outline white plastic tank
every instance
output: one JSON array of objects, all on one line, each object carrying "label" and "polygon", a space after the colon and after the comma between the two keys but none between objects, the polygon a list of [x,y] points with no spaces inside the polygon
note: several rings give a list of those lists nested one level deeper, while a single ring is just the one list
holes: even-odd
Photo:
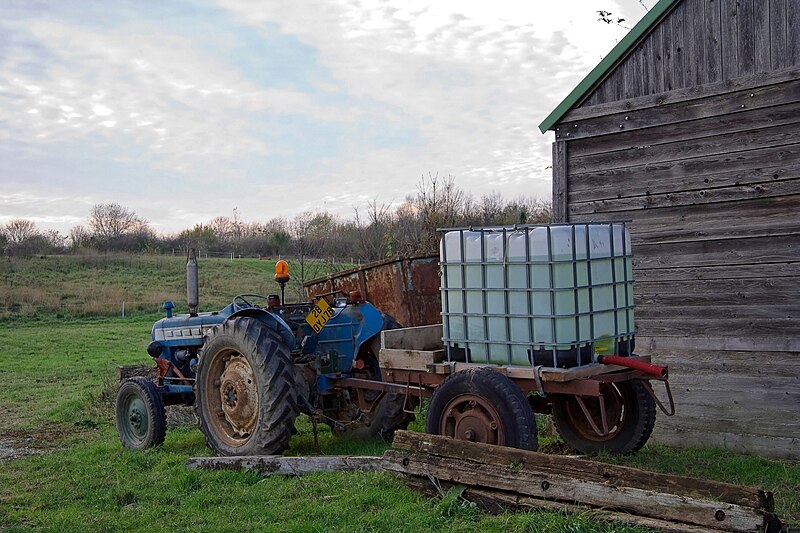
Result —
[{"label": "white plastic tank", "polygon": [[461,350],[470,362],[521,365],[574,366],[591,362],[592,353],[629,355],[634,334],[632,261],[630,236],[623,223],[588,223],[543,226],[457,229],[445,231],[440,246],[444,340],[447,347]]}]

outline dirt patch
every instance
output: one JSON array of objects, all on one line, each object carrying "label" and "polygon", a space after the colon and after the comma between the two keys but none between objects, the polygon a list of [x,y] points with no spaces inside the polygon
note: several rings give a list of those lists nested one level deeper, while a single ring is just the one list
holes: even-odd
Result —
[{"label": "dirt patch", "polygon": [[67,437],[68,432],[61,430],[34,430],[30,431],[22,430],[4,430],[0,429],[0,462],[12,460],[35,455],[40,455],[58,448],[63,441]]}]

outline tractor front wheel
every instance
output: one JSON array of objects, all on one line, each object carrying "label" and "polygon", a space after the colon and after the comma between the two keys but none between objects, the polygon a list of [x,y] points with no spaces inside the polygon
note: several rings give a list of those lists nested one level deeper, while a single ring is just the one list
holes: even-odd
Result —
[{"label": "tractor front wheel", "polygon": [[[582,403],[575,396],[561,395],[552,403],[552,414],[554,425],[565,442],[575,450],[584,454],[594,454],[600,452],[615,454],[628,454],[636,452],[647,442],[654,428],[656,413],[655,402],[639,379],[614,383],[606,383],[601,386],[601,392],[604,404],[601,409],[600,399],[595,397],[581,397]],[[606,435],[600,435],[594,428],[603,429],[603,413],[605,413]]]},{"label": "tractor front wheel", "polygon": [[538,447],[537,429],[533,413],[525,395],[508,377],[488,368],[480,368],[455,373],[448,377],[434,392],[429,407],[426,420],[426,429],[428,433],[444,435],[452,438],[536,451]]},{"label": "tractor front wheel", "polygon": [[142,377],[133,377],[123,382],[118,391],[115,404],[115,419],[117,431],[121,442],[124,447],[133,450],[141,450],[162,444],[165,438],[166,430],[166,416],[163,401],[154,383]]},{"label": "tractor front wheel", "polygon": [[197,368],[195,409],[208,446],[218,455],[262,455],[279,454],[287,448],[291,435],[295,433],[295,420],[299,414],[298,391],[290,352],[278,333],[267,325],[253,318],[241,317],[227,321],[213,329],[206,335]]}]

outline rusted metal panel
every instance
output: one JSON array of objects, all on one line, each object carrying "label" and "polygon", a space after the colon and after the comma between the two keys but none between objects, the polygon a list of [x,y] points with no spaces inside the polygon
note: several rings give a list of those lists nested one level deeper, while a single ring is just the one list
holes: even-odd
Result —
[{"label": "rusted metal panel", "polygon": [[439,255],[429,255],[388,259],[367,264],[360,267],[312,280],[304,284],[310,299],[324,294],[345,293],[354,290],[360,290],[365,299],[386,313],[390,315],[402,325],[408,327],[441,323],[441,308],[439,262]]}]

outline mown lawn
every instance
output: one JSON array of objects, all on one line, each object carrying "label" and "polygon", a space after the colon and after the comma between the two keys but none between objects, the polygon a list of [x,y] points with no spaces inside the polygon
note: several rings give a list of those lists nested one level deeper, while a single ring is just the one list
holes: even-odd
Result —
[{"label": "mown lawn", "polygon": [[[145,351],[152,322],[161,315],[154,314],[125,318],[60,319],[43,317],[28,325],[19,319],[0,323],[0,440],[47,451],[42,455],[0,462],[0,530],[15,531],[38,529],[63,531],[285,531],[289,532],[418,531],[643,532],[647,530],[595,521],[589,513],[578,515],[529,512],[489,516],[452,496],[430,500],[410,491],[388,473],[331,473],[292,478],[264,478],[248,472],[189,471],[184,467],[189,456],[210,455],[198,430],[186,424],[171,428],[162,448],[138,453],[123,450],[116,437],[112,417],[114,368],[121,364],[149,364]],[[604,459],[652,469],[762,486],[775,492],[781,518],[800,522],[800,465],[751,457],[737,457],[718,450],[679,451],[650,445],[634,458]],[[384,442],[355,443],[335,438],[322,426],[320,440],[322,454],[379,454],[389,446]],[[310,424],[302,418],[288,454],[312,454],[313,442]]]}]

